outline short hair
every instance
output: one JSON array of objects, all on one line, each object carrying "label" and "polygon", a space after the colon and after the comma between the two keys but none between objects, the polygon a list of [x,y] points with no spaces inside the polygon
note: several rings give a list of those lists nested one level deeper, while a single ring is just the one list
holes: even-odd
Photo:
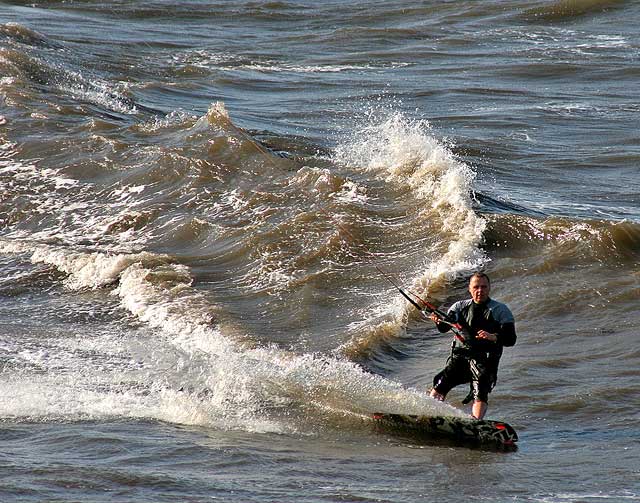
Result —
[{"label": "short hair", "polygon": [[478,271],[476,272],[474,272],[469,279],[469,284],[473,278],[477,278],[481,279],[482,278],[486,279],[489,285],[490,286],[491,286],[491,282],[489,277],[486,273]]}]

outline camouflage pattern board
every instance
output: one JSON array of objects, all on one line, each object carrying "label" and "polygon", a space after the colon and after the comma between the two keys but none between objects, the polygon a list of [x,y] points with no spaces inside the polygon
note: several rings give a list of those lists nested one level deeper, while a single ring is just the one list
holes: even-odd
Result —
[{"label": "camouflage pattern board", "polygon": [[479,420],[471,418],[448,416],[425,416],[384,413],[374,413],[373,418],[378,425],[387,429],[422,435],[445,437],[454,439],[463,443],[491,445],[508,448],[515,448],[515,444],[518,440],[518,436],[514,428],[505,422],[489,420]]}]

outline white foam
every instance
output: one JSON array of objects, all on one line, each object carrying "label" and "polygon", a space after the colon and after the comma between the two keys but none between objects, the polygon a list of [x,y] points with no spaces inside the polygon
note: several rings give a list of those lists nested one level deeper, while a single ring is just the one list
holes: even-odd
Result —
[{"label": "white foam", "polygon": [[528,497],[530,501],[541,503],[572,503],[579,501],[583,503],[587,503],[591,502],[596,503],[604,501],[613,501],[617,502],[624,501],[640,501],[640,494],[629,490],[621,490],[610,493],[598,492],[583,493],[571,492],[539,495],[534,493]]},{"label": "white foam", "polygon": [[[57,86],[60,90],[69,94],[75,98],[81,100],[85,100],[107,108],[116,112],[132,115],[138,113],[138,108],[133,102],[120,93],[109,83],[93,78],[89,82],[81,73],[69,70],[57,70],[59,74],[57,81]],[[45,66],[45,62],[38,62],[39,65]]]},{"label": "white foam", "polygon": [[147,187],[143,185],[128,186],[121,189],[114,189],[110,197],[95,201],[93,185],[66,176],[63,169],[41,168],[37,160],[30,161],[14,160],[14,145],[8,142],[0,145],[0,174],[10,176],[17,183],[27,188],[23,196],[29,203],[29,210],[42,216],[42,222],[38,230],[24,231],[9,227],[5,231],[5,237],[18,238],[28,235],[32,241],[48,242],[85,243],[89,240],[96,242],[109,242],[112,248],[121,252],[141,249],[144,245],[144,236],[134,232],[131,226],[124,225],[118,232],[117,225],[121,220],[126,222],[142,213],[133,211],[133,206],[140,203],[140,196]]},{"label": "white foam", "polygon": [[308,354],[297,355],[272,347],[250,349],[228,339],[221,334],[207,314],[206,299],[184,283],[169,289],[152,285],[146,279],[150,272],[137,264],[125,271],[116,291],[127,308],[142,320],[171,334],[175,343],[189,355],[199,355],[211,364],[204,383],[212,392],[210,398],[222,407],[227,401],[243,408],[244,413],[258,409],[262,404],[289,400],[307,403],[315,400],[325,406],[357,413],[363,413],[378,410],[402,410],[408,412],[434,410],[453,415],[461,414],[458,410],[433,400],[421,392],[407,389],[398,384],[367,373],[351,362]]},{"label": "white foam", "polygon": [[366,71],[390,68],[400,68],[412,65],[410,63],[394,62],[384,65],[377,65],[367,64],[357,65],[353,64],[349,65],[302,65],[286,64],[275,62],[266,62],[262,63],[254,63],[243,65],[239,67],[226,68],[229,70],[252,70],[267,73],[279,73],[283,72],[300,73],[338,73],[348,71]]},{"label": "white foam", "polygon": [[283,72],[298,73],[337,73],[349,71],[366,71],[390,68],[400,68],[409,66],[413,63],[401,62],[392,62],[374,65],[370,63],[355,64],[297,64],[272,60],[254,61],[247,61],[234,54],[200,49],[202,50],[188,51],[176,54],[171,57],[171,64],[190,66],[202,69],[210,70],[215,68],[226,71],[256,71],[266,73],[279,73]]},{"label": "white foam", "polygon": [[[189,271],[185,266],[168,263],[165,257],[150,254],[114,255],[78,252],[50,246],[0,240],[0,253],[31,253],[32,262],[49,264],[68,274],[67,287],[98,289],[117,281],[117,287],[111,291],[123,306],[151,329],[153,337],[140,342],[130,334],[123,333],[116,342],[112,335],[102,336],[99,343],[93,338],[90,348],[99,353],[94,361],[87,360],[72,343],[51,342],[24,349],[17,357],[40,370],[36,377],[16,374],[7,382],[0,400],[3,417],[39,419],[93,419],[107,417],[151,418],[185,424],[195,424],[255,431],[289,431],[298,427],[282,417],[271,418],[263,412],[273,407],[312,406],[354,414],[363,414],[379,410],[460,415],[460,411],[431,399],[423,393],[367,373],[351,362],[308,354],[296,355],[275,347],[250,348],[225,336],[215,322],[215,309],[203,294],[192,286]],[[85,351],[89,349],[82,338],[74,341]]]},{"label": "white foam", "polygon": [[180,110],[173,111],[163,117],[155,116],[145,122],[142,122],[135,126],[138,129],[144,132],[151,133],[155,133],[168,128],[183,126],[191,124],[197,121],[199,117]]},{"label": "white foam", "polygon": [[[446,252],[438,256],[427,254],[423,268],[413,279],[411,288],[426,289],[431,281],[438,279],[452,280],[459,275],[481,267],[488,259],[479,246],[487,222],[473,211],[472,194],[475,172],[468,166],[454,156],[448,147],[434,137],[428,122],[421,120],[413,121],[398,113],[390,113],[381,119],[378,113],[371,112],[361,129],[350,135],[336,148],[335,157],[339,163],[358,167],[383,180],[394,187],[407,192],[407,198],[413,198],[415,206],[422,209],[416,222],[423,231],[430,233],[446,246]],[[402,302],[392,306],[393,310],[406,304]],[[401,312],[396,312],[396,318],[400,321],[403,317]]]}]

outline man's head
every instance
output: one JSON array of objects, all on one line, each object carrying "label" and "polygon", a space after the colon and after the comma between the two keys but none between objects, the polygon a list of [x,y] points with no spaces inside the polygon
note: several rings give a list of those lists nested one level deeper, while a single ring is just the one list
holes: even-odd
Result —
[{"label": "man's head", "polygon": [[476,272],[471,276],[469,284],[469,291],[471,295],[472,300],[476,303],[484,303],[489,299],[489,295],[491,287],[489,277],[485,274],[480,272]]}]

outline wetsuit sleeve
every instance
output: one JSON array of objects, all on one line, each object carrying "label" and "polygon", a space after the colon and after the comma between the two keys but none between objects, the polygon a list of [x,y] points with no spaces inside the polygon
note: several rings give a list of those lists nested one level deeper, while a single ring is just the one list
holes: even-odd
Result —
[{"label": "wetsuit sleeve", "polygon": [[[457,322],[458,318],[458,313],[457,308],[459,304],[455,303],[448,309],[446,320],[452,323]],[[440,333],[445,333],[451,329],[451,325],[444,323],[437,323],[436,326]]]},{"label": "wetsuit sleeve", "polygon": [[502,346],[507,347],[514,346],[516,342],[515,322],[513,314],[505,304],[498,302],[494,300],[490,300],[489,306],[491,310],[492,317],[498,325],[498,330],[496,331],[497,339],[497,343]]},{"label": "wetsuit sleeve", "polygon": [[508,322],[500,325],[500,329],[497,333],[497,342],[501,345],[507,347],[514,346],[517,338],[515,330],[515,322]]}]

